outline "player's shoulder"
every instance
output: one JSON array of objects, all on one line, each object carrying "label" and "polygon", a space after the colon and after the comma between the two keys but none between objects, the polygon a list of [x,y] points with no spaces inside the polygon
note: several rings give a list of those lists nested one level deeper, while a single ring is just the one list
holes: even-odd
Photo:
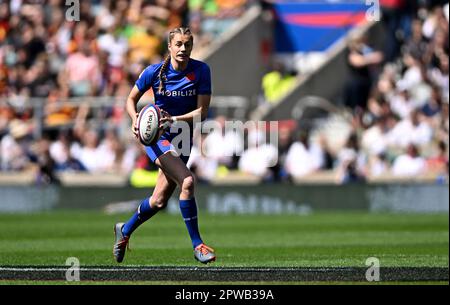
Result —
[{"label": "player's shoulder", "polygon": [[210,69],[209,65],[205,62],[191,58],[190,57],[191,64],[194,70],[200,69],[203,70],[208,70]]},{"label": "player's shoulder", "polygon": [[139,76],[139,79],[143,78],[148,80],[153,81],[156,74],[157,75],[159,73],[159,69],[160,70],[163,63],[164,62],[162,62],[158,63],[149,65],[143,70]]},{"label": "player's shoulder", "polygon": [[151,64],[146,67],[143,71],[143,73],[154,73],[160,69],[161,69],[161,68],[163,64],[163,62],[158,62],[160,63]]}]

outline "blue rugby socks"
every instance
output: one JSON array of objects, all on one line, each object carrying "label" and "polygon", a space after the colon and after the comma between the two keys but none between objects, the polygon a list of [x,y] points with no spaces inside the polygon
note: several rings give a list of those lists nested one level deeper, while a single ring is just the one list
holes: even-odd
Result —
[{"label": "blue rugby socks", "polygon": [[159,211],[151,208],[150,203],[150,197],[143,200],[140,204],[137,210],[127,223],[125,223],[122,229],[122,232],[124,236],[130,236],[136,228],[156,214]]},{"label": "blue rugby socks", "polygon": [[179,203],[182,216],[184,220],[191,239],[192,240],[192,244],[194,248],[203,243],[202,239],[201,239],[198,227],[197,211],[197,207],[196,203],[195,198],[192,198],[187,200],[180,200]]},{"label": "blue rugby socks", "polygon": [[[182,216],[184,220],[194,248],[203,243],[198,229],[197,208],[195,198],[185,200],[180,200],[179,203]],[[149,219],[159,211],[150,207],[150,198],[145,198],[140,204],[137,210],[131,218],[124,225],[122,229],[123,236],[129,236],[143,223]]]}]

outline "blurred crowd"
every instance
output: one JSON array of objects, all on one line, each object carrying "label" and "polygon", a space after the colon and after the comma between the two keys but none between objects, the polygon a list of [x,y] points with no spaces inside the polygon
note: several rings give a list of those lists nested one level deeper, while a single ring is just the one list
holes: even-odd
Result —
[{"label": "blurred crowd", "polygon": [[[7,98],[10,104],[0,102],[0,171],[22,171],[31,168],[37,172],[37,182],[59,183],[57,172],[77,171],[95,173],[118,173],[139,179],[151,179],[141,173],[156,171],[139,143],[132,137],[127,124],[125,136],[116,124],[127,120],[123,108],[123,100],[141,71],[149,64],[159,62],[164,55],[168,29],[188,24],[194,33],[195,45],[193,57],[227,29],[253,1],[239,0],[113,0],[80,1],[80,22],[66,21],[64,0],[30,1],[12,0],[0,2],[0,98]],[[364,36],[353,36],[349,44],[348,59],[351,80],[344,89],[344,106],[351,114],[351,131],[340,147],[333,146],[327,136],[311,130],[299,130],[297,122],[280,122],[277,130],[255,127],[246,129],[241,133],[226,129],[227,117],[210,118],[219,128],[209,134],[196,133],[192,154],[188,164],[199,180],[206,183],[233,170],[259,177],[265,181],[290,181],[326,170],[332,172],[337,183],[357,182],[385,175],[412,177],[429,174],[448,177],[449,96],[448,75],[449,38],[448,5],[422,5],[404,18],[396,11],[397,7],[385,8],[384,17],[399,18],[403,21],[382,20],[396,32],[388,38],[386,50],[376,50],[369,46]],[[66,97],[108,96],[117,98],[117,104],[101,111],[111,124],[93,127],[86,123],[94,111],[84,104],[75,106],[66,102]],[[50,128],[36,140],[33,133],[33,108],[23,107],[31,96],[45,99],[44,125]],[[273,85],[283,80],[287,89],[295,77],[279,68],[264,81],[263,88],[276,100],[278,92]],[[269,135],[277,132],[277,142],[267,141]]]},{"label": "blurred crowd", "polygon": [[70,96],[112,96],[123,94],[147,65],[161,61],[166,51],[168,30],[181,26],[189,26],[194,35],[195,43],[193,57],[215,38],[226,30],[245,10],[250,1],[244,0],[107,0],[73,1],[69,3],[79,3],[79,21],[73,21],[69,5],[64,0],[1,0],[0,5],[0,97],[48,97],[51,101]]},{"label": "blurred crowd", "polygon": [[[84,154],[84,150],[92,146],[101,146],[106,134],[115,135],[121,139],[120,146],[127,146],[117,130],[104,127],[100,129],[86,125],[87,119],[100,112],[95,105],[89,110],[87,97],[110,97],[118,103],[101,110],[101,116],[111,124],[125,120],[122,102],[135,81],[146,66],[161,61],[167,50],[167,36],[170,29],[182,26],[189,26],[194,36],[195,47],[192,54],[194,59],[240,17],[250,5],[257,1],[245,0],[116,0],[67,1],[63,0],[0,0],[0,109],[1,171],[23,170],[30,162],[35,163],[37,156],[49,147],[51,162],[61,163],[63,152],[68,141],[71,147],[70,159],[78,160],[69,166],[91,171],[108,168],[112,165],[87,164],[88,154]],[[38,141],[30,139],[34,128],[40,128],[32,118],[42,114],[44,127],[49,134],[44,134]],[[144,99],[151,100],[153,94],[149,91]],[[75,143],[80,146],[81,150],[72,147]],[[42,113],[36,113],[36,109],[42,109]]]},{"label": "blurred crowd", "polygon": [[[389,172],[397,176],[415,177],[429,173],[448,176],[449,98],[449,8],[448,1],[445,5],[441,3],[419,6],[415,13],[403,15],[395,11],[396,7],[391,7],[384,17],[391,18],[386,21],[389,32],[384,50],[375,50],[368,45],[366,37],[362,35],[352,38],[349,44],[348,63],[350,70],[350,78],[345,89],[344,102],[353,115],[352,132],[345,147],[338,155],[338,165],[342,181],[363,180],[370,176],[378,176]],[[406,1],[392,1],[400,4]],[[400,19],[394,22],[392,18]]]},{"label": "blurred crowd", "polygon": [[[336,183],[361,182],[382,177],[403,177],[410,178],[428,176],[441,180],[448,179],[449,165],[448,161],[449,151],[449,80],[448,76],[449,44],[449,1],[427,1],[381,0],[382,25],[386,34],[382,49],[378,50],[369,45],[369,37],[357,32],[349,36],[347,59],[349,70],[349,76],[341,98],[342,106],[350,116],[350,132],[340,145],[335,145],[326,132],[315,130],[284,128],[279,129],[278,162],[276,166],[262,166],[265,170],[240,162],[240,169],[260,176],[270,181],[300,179],[327,169],[333,173],[332,177]],[[277,62],[270,72],[265,75],[262,81],[262,89],[265,101],[270,103],[278,101],[292,86],[292,67],[283,67]],[[271,155],[265,151],[260,154]]]}]

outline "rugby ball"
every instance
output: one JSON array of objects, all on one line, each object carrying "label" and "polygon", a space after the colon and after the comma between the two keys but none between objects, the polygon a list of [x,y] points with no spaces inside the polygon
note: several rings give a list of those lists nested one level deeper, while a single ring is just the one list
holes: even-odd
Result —
[{"label": "rugby ball", "polygon": [[138,137],[141,143],[146,146],[153,145],[157,142],[161,134],[159,127],[161,116],[161,112],[159,107],[153,104],[149,104],[140,111],[137,119]]}]

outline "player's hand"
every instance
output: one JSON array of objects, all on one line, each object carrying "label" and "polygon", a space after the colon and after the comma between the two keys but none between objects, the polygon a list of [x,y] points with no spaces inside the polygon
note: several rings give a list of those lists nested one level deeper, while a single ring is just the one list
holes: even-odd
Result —
[{"label": "player's hand", "polygon": [[137,140],[138,138],[138,132],[137,119],[139,114],[137,112],[135,116],[132,120],[132,127],[131,125],[132,132]]},{"label": "player's hand", "polygon": [[166,111],[162,109],[161,108],[161,112],[162,116],[160,120],[160,123],[159,128],[164,131],[164,130],[169,129],[174,120],[172,116]]}]

